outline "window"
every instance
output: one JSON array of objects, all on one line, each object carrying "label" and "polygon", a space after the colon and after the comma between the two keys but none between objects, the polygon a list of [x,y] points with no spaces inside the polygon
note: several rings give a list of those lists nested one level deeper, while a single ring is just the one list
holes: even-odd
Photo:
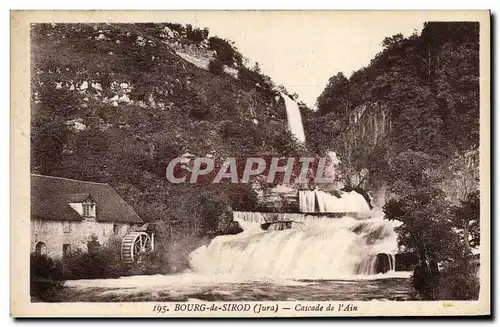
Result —
[{"label": "window", "polygon": [[64,221],[63,224],[63,232],[65,233],[69,233],[71,230],[71,223],[68,221]]},{"label": "window", "polygon": [[119,226],[116,224],[114,224],[113,227],[113,233],[114,235],[118,235],[119,231]]},{"label": "window", "polygon": [[34,230],[35,234],[39,234],[37,233],[41,232],[43,225],[42,226],[42,221],[37,219],[35,220],[34,221]]},{"label": "window", "polygon": [[46,255],[47,253],[46,247],[45,243],[41,242],[37,242],[35,250],[36,254],[41,255]]},{"label": "window", "polygon": [[83,203],[83,216],[85,217],[89,217],[90,215],[91,204],[87,203]]},{"label": "window", "polygon": [[64,258],[68,257],[71,253],[71,245],[69,244],[63,244],[63,256]]}]

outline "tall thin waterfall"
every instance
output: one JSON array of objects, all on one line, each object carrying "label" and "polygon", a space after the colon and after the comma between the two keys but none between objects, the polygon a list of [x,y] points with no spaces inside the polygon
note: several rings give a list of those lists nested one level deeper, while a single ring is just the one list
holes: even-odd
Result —
[{"label": "tall thin waterfall", "polygon": [[284,100],[286,108],[287,116],[288,126],[291,132],[300,142],[305,143],[305,135],[302,122],[300,111],[296,102],[294,101],[288,96],[282,93],[281,96]]}]

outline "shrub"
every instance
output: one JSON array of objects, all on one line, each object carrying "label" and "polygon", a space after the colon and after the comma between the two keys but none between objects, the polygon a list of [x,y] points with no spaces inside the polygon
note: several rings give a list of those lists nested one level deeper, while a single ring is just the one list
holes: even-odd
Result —
[{"label": "shrub", "polygon": [[222,63],[217,59],[213,59],[215,60],[210,60],[208,67],[209,71],[213,73],[213,74],[220,75],[223,73],[224,73],[224,67]]},{"label": "shrub", "polygon": [[180,34],[183,34],[185,32],[185,28],[182,24],[176,23],[165,23],[165,25],[169,28],[174,31],[176,31]]},{"label": "shrub", "polygon": [[193,104],[189,109],[189,113],[192,118],[200,120],[208,119],[210,115],[210,109],[208,106],[202,105]]},{"label": "shrub", "polygon": [[93,236],[87,243],[87,252],[78,249],[72,252],[64,261],[64,275],[66,279],[84,279],[107,278],[115,278],[129,274],[129,267],[121,261],[121,240],[113,238],[109,240],[105,247],[98,242],[97,237]]},{"label": "shrub", "polygon": [[146,254],[142,257],[140,262],[135,262],[129,266],[129,273],[132,275],[151,275],[163,273],[167,273],[161,269],[165,267],[163,263],[163,257],[158,251],[154,251]]},{"label": "shrub", "polygon": [[275,86],[270,77],[262,73],[262,72],[257,62],[252,68],[242,67],[238,68],[238,79],[248,85],[252,87],[258,87],[260,91],[264,98],[268,101],[272,99],[276,94],[274,90]]},{"label": "shrub", "polygon": [[216,235],[234,235],[243,232],[243,230],[237,221],[233,221],[232,218],[227,215],[225,215],[219,220],[218,227],[216,233]]},{"label": "shrub", "polygon": [[242,56],[234,46],[233,42],[217,37],[210,37],[208,40],[210,49],[216,51],[217,59],[222,63],[231,66],[235,64],[241,65],[243,59]]},{"label": "shrub", "polygon": [[208,38],[209,32],[208,28],[201,29],[197,28],[193,28],[192,25],[188,24],[186,26],[186,35],[187,39],[195,43],[199,43]]},{"label": "shrub", "polygon": [[32,253],[30,257],[30,294],[37,299],[47,302],[53,302],[58,301],[59,295],[64,288],[63,271],[61,262],[40,254]]},{"label": "shrub", "polygon": [[69,255],[64,261],[64,277],[67,279],[82,279],[115,278],[122,276],[137,275],[137,274],[146,275],[161,273],[165,266],[161,256],[158,251],[153,252],[148,254],[142,258],[141,262],[135,262],[131,264],[124,263],[121,258],[121,239],[117,238],[110,239],[105,245],[101,245],[94,235],[87,243],[87,252],[78,249]]},{"label": "shrub", "polygon": [[479,280],[476,274],[479,268],[475,266],[471,261],[472,259],[468,257],[443,269],[439,283],[439,288],[438,292],[440,300],[477,300],[479,296]]}]

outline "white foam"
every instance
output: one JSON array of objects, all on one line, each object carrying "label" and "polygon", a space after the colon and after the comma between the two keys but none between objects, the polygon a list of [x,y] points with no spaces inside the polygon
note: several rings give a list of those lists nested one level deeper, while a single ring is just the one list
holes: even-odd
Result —
[{"label": "white foam", "polygon": [[305,137],[300,110],[298,107],[297,103],[284,94],[281,95],[284,100],[286,108],[288,124],[289,128],[291,132],[300,142],[305,143]]},{"label": "white foam", "polygon": [[[280,231],[262,231],[258,221],[239,221],[245,231],[237,235],[228,235],[215,238],[208,246],[203,246],[192,252],[190,258],[190,263],[194,272],[205,275],[234,275],[240,278],[255,279],[266,277],[274,279],[305,279],[366,278],[358,275],[372,275],[376,273],[374,262],[378,253],[385,253],[391,256],[390,265],[391,271],[395,268],[393,256],[398,250],[397,235],[394,231],[396,224],[378,217],[364,220],[358,220],[348,216],[341,218],[308,218],[291,229]],[[362,265],[368,259],[368,264]]]}]

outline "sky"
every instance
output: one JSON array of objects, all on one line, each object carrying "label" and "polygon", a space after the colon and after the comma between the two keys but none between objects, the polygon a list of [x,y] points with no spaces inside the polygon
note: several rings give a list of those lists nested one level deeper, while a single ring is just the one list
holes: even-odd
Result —
[{"label": "sky", "polygon": [[370,61],[381,49],[381,43],[384,38],[399,33],[408,36],[415,32],[421,33],[424,21],[443,19],[428,12],[345,12],[297,11],[279,12],[275,11],[265,12],[249,11],[232,13],[203,11],[205,12],[177,12],[169,15],[168,21],[191,24],[197,27],[208,27],[211,36],[216,35],[233,41],[242,54],[253,62],[258,62],[263,72],[271,77],[276,84],[283,84],[289,92],[296,92],[301,100],[311,107],[315,106],[316,100],[326,85],[330,77],[342,71],[348,78],[352,72],[368,65]]}]

